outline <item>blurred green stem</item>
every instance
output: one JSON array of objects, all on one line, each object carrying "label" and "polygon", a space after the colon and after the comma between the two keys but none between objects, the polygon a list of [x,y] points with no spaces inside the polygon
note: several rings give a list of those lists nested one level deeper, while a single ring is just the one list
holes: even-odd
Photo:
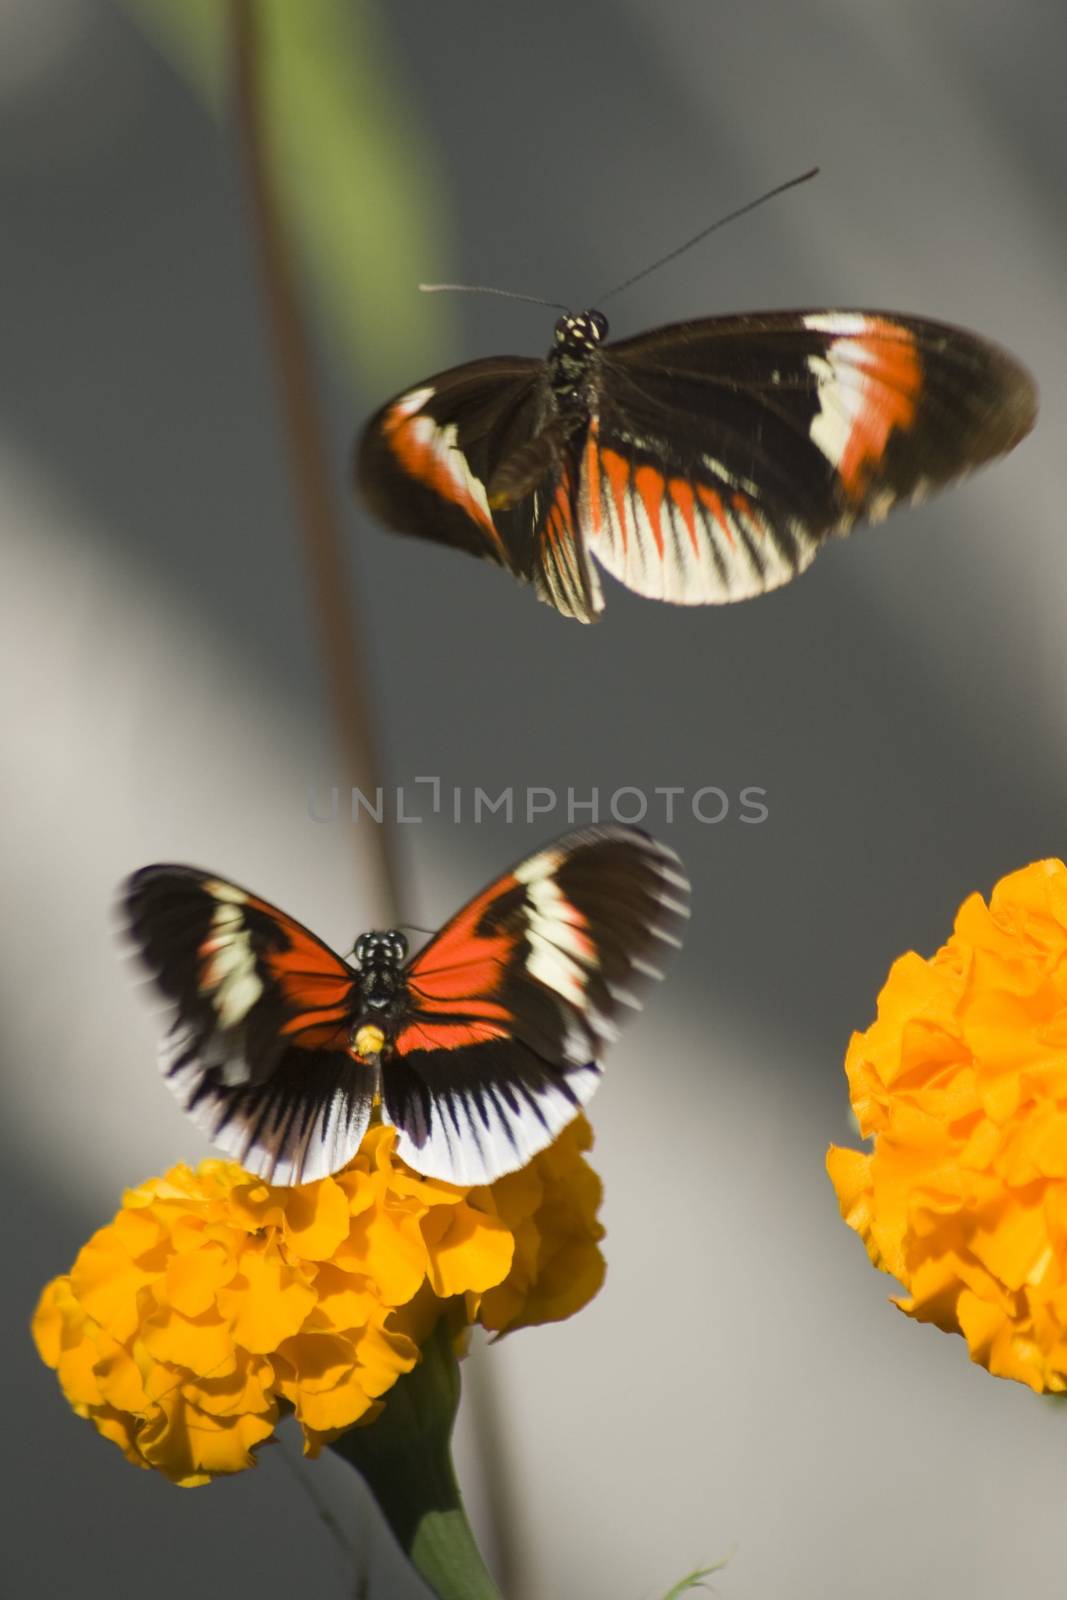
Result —
[{"label": "blurred green stem", "polygon": [[352,1428],[333,1443],[332,1449],[351,1463],[366,1481],[401,1548],[441,1600],[501,1600],[500,1593],[484,1565],[465,1514],[451,1458],[450,1441],[460,1395],[460,1378],[447,1320],[443,1317],[423,1348],[421,1362],[390,1388],[382,1414],[370,1425]]},{"label": "blurred green stem", "polygon": [[[271,174],[261,87],[260,21],[256,0],[230,0],[233,72],[240,149],[273,352],[296,507],[303,534],[324,659],[327,687],[338,729],[348,784],[373,794],[379,769],[371,728],[370,710],[359,658],[339,516],[333,494],[308,340],[280,207]],[[368,864],[380,881],[367,888],[387,925],[397,922],[396,876],[387,831],[379,829],[380,847]]]},{"label": "blurred green stem", "polygon": [[[371,733],[371,719],[360,667],[339,516],[334,499],[309,346],[280,207],[271,174],[260,80],[260,17],[256,0],[230,0],[233,74],[241,154],[273,351],[298,517],[303,532],[329,690],[350,784],[373,793],[378,766]],[[459,1376],[446,1323],[442,1321],[414,1371],[391,1388],[383,1414],[370,1426],[352,1430],[333,1446],[363,1474],[401,1547],[442,1600],[500,1600],[466,1520],[449,1450],[459,1394]],[[395,879],[386,833],[379,833],[381,848],[370,861],[380,880],[369,888],[388,926],[397,923]]]}]

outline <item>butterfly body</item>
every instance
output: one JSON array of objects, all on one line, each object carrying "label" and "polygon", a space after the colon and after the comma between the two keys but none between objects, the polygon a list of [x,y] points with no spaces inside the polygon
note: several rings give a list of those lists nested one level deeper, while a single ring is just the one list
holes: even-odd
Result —
[{"label": "butterfly body", "polygon": [[290,1184],[322,1177],[351,1161],[373,1115],[396,1127],[400,1155],[419,1171],[457,1183],[485,1183],[526,1163],[574,1117],[600,1082],[599,1058],[643,982],[658,974],[649,958],[662,944],[676,944],[686,915],[688,886],[674,854],[635,829],[599,826],[567,835],[504,873],[465,906],[412,958],[398,930],[362,934],[347,962],[294,919],[240,886],[194,868],[166,863],[145,868],[129,879],[123,896],[131,937],[175,1013],[160,1055],[163,1073],[182,1104],[220,1147],[270,1182]]},{"label": "butterfly body", "polygon": [[561,317],[544,361],[512,356],[476,361],[440,374],[391,399],[367,425],[357,450],[357,482],[372,511],[393,530],[432,539],[501,564],[564,614],[588,623],[604,609],[601,570],[647,597],[688,605],[743,600],[779,586],[806,569],[824,541],[918,499],[1011,448],[1031,429],[1037,395],[1028,373],[1006,351],[962,328],[892,312],[827,310],[757,313],[683,323],[610,344],[603,313],[591,310]]},{"label": "butterfly body", "polygon": [[[359,990],[362,1007],[373,1013],[387,1013],[391,1017],[400,1013],[407,998],[402,971],[407,952],[407,939],[398,929],[364,934],[355,941],[354,952],[360,979]],[[376,1015],[375,1022],[380,1023],[382,1018]]]}]

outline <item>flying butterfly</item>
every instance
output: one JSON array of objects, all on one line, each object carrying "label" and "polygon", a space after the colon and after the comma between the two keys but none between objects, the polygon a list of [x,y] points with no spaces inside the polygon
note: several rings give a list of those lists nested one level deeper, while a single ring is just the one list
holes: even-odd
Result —
[{"label": "flying butterfly", "polygon": [[647,980],[660,975],[654,962],[663,946],[677,945],[688,911],[688,883],[675,853],[636,829],[603,825],[568,834],[519,863],[470,900],[411,960],[401,931],[364,932],[346,961],[286,913],[230,881],[184,865],[148,865],[127,880],[122,898],[132,940],[175,1014],[161,1053],[161,1070],[183,1106],[221,1149],[268,1182],[289,1186],[335,1173],[354,1157],[373,1115],[397,1129],[399,1155],[418,1172],[459,1184],[484,1184],[523,1165],[549,1144],[595,1092],[601,1073],[599,1057]]},{"label": "flying butterfly", "polygon": [[[566,616],[591,623],[604,608],[601,570],[646,597],[686,606],[747,599],[783,585],[804,570],[829,538],[881,520],[899,503],[912,503],[1016,446],[1034,424],[1038,398],[1030,375],[1008,352],[962,328],[897,312],[824,309],[743,314],[680,323],[608,345],[608,319],[592,309],[561,316],[546,360],[510,356],[478,360],[425,379],[387,401],[366,426],[356,450],[356,482],[370,510],[393,531],[434,540],[500,564]],[[814,175],[810,171],[731,214],[615,289],[613,295],[736,217]]]}]

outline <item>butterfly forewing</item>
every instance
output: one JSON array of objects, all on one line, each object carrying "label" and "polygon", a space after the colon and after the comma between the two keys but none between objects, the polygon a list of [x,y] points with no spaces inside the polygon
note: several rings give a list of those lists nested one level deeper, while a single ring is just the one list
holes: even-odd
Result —
[{"label": "butterfly forewing", "polygon": [[1037,403],[1031,379],[1009,355],[965,330],[891,313],[805,311],[688,323],[610,346],[603,352],[599,410],[590,423],[582,479],[582,521],[595,556],[608,571],[639,593],[686,604],[742,599],[781,585],[808,565],[825,539],[864,521],[879,521],[898,503],[917,499],[1015,446],[1033,424]]},{"label": "butterfly forewing", "polygon": [[488,498],[495,470],[536,439],[546,419],[539,397],[540,362],[507,357],[477,361],[435,376],[394,397],[370,420],[360,439],[356,464],[357,482],[371,510],[393,530],[434,539],[506,566],[518,578],[531,578],[534,508],[528,495],[515,512],[492,511]]},{"label": "butterfly forewing", "polygon": [[293,918],[237,885],[190,867],[156,864],[129,878],[123,896],[130,932],[143,960],[174,1007],[174,1023],[161,1051],[161,1069],[174,1094],[214,1142],[253,1173],[280,1184],[308,1181],[343,1166],[356,1152],[370,1116],[377,1074],[354,1059],[348,1048],[359,980],[345,962]]},{"label": "butterfly forewing", "polygon": [[408,966],[411,1017],[396,1039],[395,1054],[382,1062],[383,1117],[398,1128],[400,1153],[416,1169],[457,1182],[483,1183],[522,1165],[551,1141],[594,1092],[600,1077],[599,1057],[627,1007],[634,1007],[668,945],[676,944],[688,913],[688,883],[674,854],[635,829],[593,828],[569,835],[518,864],[459,912]]}]

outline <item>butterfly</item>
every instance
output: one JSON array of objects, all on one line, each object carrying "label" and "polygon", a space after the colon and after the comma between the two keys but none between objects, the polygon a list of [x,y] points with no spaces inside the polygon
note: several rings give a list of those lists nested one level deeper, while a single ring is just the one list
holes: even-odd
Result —
[{"label": "butterfly", "polygon": [[827,539],[882,520],[898,503],[912,503],[1017,445],[1034,424],[1038,397],[1030,375],[1008,352],[962,328],[893,312],[818,310],[748,314],[679,323],[608,345],[608,320],[597,310],[561,316],[546,360],[506,356],[474,361],[423,380],[388,401],[367,424],[356,450],[356,483],[371,511],[392,530],[434,540],[500,564],[567,617],[593,622],[604,608],[601,571],[641,595],[686,606],[743,600],[779,587],[805,570]]},{"label": "butterfly", "polygon": [[688,883],[676,854],[637,829],[604,825],[570,833],[530,856],[483,889],[411,958],[399,930],[362,933],[346,961],[286,913],[234,883],[185,865],[149,865],[128,878],[121,898],[134,947],[173,1008],[173,1025],[161,1049],[161,1069],[179,1101],[220,1148],[269,1183],[289,1186],[332,1174],[353,1159],[373,1115],[396,1129],[398,1154],[421,1174],[464,1185],[490,1183],[545,1149],[592,1095],[602,1074],[598,1059],[647,980],[661,976],[653,960],[664,946],[677,945],[688,913]]}]

